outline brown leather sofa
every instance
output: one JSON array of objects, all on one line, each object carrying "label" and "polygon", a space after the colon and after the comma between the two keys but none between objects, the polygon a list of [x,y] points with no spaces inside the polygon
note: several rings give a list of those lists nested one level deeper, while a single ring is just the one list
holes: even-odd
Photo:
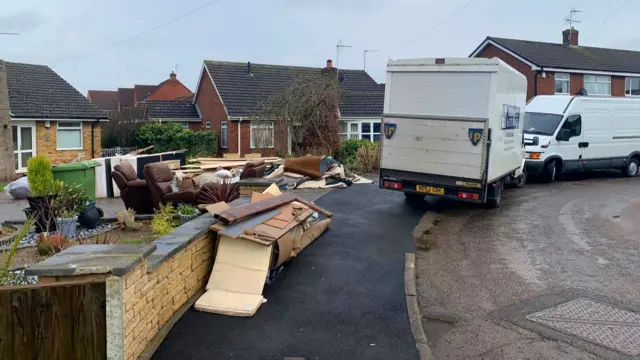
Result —
[{"label": "brown leather sofa", "polygon": [[255,161],[250,161],[246,163],[240,176],[240,179],[255,178],[260,178],[264,177],[266,165],[264,160],[253,160]]},{"label": "brown leather sofa", "polygon": [[114,166],[111,173],[112,179],[114,180],[120,191],[120,196],[123,201],[126,208],[129,209],[133,209],[136,213],[145,214],[153,214],[153,208],[149,189],[146,181],[138,179],[136,172],[131,164],[127,163],[123,163]]},{"label": "brown leather sofa", "polygon": [[193,189],[173,192],[171,187],[171,183],[174,178],[174,176],[167,164],[159,162],[145,165],[144,169],[144,173],[151,196],[151,202],[154,208],[158,209],[160,204],[164,204],[171,202],[174,206],[182,203],[189,204],[195,204],[195,200],[199,189],[195,188]]}]

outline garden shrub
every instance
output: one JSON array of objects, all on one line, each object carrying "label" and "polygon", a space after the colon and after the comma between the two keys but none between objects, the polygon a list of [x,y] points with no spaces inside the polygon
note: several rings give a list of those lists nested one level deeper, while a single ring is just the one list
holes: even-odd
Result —
[{"label": "garden shrub", "polygon": [[145,147],[150,145],[154,145],[154,151],[159,152],[171,151],[185,149],[187,157],[211,156],[217,153],[217,142],[216,133],[209,131],[195,131],[183,128],[180,124],[174,123],[159,123],[155,122],[144,125],[138,131],[137,137],[141,147]]},{"label": "garden shrub", "polygon": [[54,180],[53,173],[51,169],[51,163],[48,158],[43,155],[39,155],[29,159],[27,162],[27,175],[31,196],[36,197],[41,197],[51,195],[60,191],[62,184],[58,181]]},{"label": "garden shrub", "polygon": [[347,163],[355,161],[357,151],[360,147],[370,143],[368,140],[363,140],[349,139],[342,142],[338,151],[336,154],[335,158],[343,163],[347,164]]},{"label": "garden shrub", "polygon": [[173,230],[173,216],[177,213],[170,202],[166,205],[160,204],[160,208],[155,211],[153,220],[151,222],[151,226],[154,236],[160,237],[165,235]]},{"label": "garden shrub", "polygon": [[371,173],[379,170],[380,164],[380,153],[379,142],[368,142],[357,149],[356,156],[356,162],[359,168],[358,171],[366,173]]}]

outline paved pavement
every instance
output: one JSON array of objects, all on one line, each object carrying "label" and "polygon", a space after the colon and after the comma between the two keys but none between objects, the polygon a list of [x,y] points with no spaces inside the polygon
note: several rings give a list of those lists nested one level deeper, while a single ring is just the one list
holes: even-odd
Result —
[{"label": "paved pavement", "polygon": [[189,310],[173,328],[154,355],[152,359],[248,359],[252,360],[294,358],[339,360],[344,359],[408,359],[417,360],[418,356],[409,327],[403,280],[404,253],[414,251],[410,233],[424,211],[408,207],[402,194],[377,189],[375,185],[355,185],[348,189],[333,190],[316,202],[335,213],[332,228],[285,267],[282,273],[271,286],[265,288],[264,294],[268,302],[264,304],[253,318],[236,318]]},{"label": "paved pavement", "polygon": [[[640,303],[640,236],[640,178],[626,179],[613,172],[588,179],[576,177],[552,184],[527,184],[526,188],[509,190],[500,209],[487,210],[469,205],[438,203],[433,217],[439,220],[429,238],[432,244],[431,251],[418,253],[417,260],[419,299],[423,313],[425,330],[436,359],[637,359],[531,322],[525,319],[526,315],[580,297],[595,299],[631,310],[638,310]],[[639,323],[609,337],[609,342],[619,338],[628,343],[634,341],[631,331],[640,330]],[[634,340],[640,347],[640,335]]]}]

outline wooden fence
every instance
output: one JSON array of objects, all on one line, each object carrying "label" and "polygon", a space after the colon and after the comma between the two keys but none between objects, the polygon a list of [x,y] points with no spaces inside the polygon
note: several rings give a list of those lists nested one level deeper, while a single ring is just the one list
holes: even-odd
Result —
[{"label": "wooden fence", "polygon": [[8,287],[0,287],[0,359],[25,360],[54,359],[85,360],[106,359],[106,331],[105,286],[104,282],[90,283],[75,283],[57,283]]}]

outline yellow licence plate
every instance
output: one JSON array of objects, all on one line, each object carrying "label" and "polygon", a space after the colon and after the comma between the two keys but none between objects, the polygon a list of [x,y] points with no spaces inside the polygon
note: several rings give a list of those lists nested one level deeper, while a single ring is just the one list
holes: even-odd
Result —
[{"label": "yellow licence plate", "polygon": [[444,195],[444,188],[435,187],[422,185],[416,185],[416,191],[426,193],[438,195]]}]

